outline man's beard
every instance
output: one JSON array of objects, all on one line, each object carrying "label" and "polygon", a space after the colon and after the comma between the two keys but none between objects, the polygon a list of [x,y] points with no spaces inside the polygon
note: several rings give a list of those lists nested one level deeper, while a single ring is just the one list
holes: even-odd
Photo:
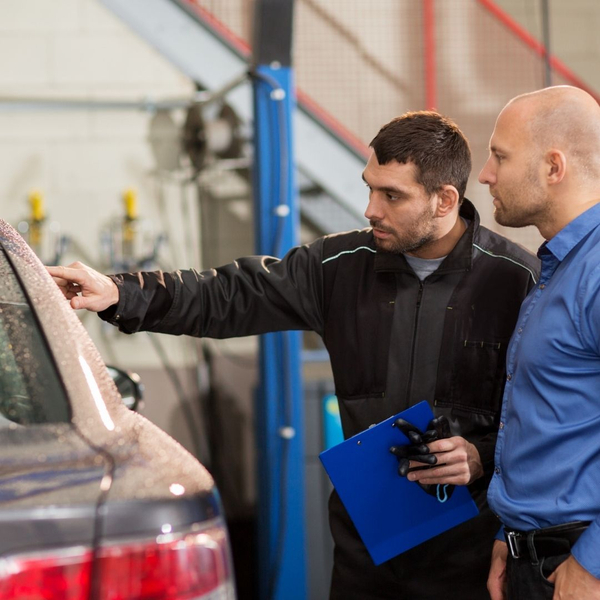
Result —
[{"label": "man's beard", "polygon": [[397,239],[392,241],[386,240],[385,241],[375,238],[375,244],[378,251],[382,253],[399,255],[419,249],[425,246],[435,239],[432,233],[422,237],[419,239],[410,241],[398,240]]},{"label": "man's beard", "polygon": [[[529,199],[529,204],[518,205],[514,204],[505,205],[501,198],[499,201],[499,206],[495,206],[493,215],[496,222],[501,225],[506,227],[521,228],[538,224],[540,219],[549,210],[542,195],[525,190],[524,195]],[[509,197],[509,202],[515,199]]]},{"label": "man's beard", "polygon": [[393,254],[402,254],[420,249],[427,245],[436,239],[435,234],[435,230],[431,221],[433,217],[429,215],[423,214],[421,218],[415,225],[411,231],[406,232],[404,236],[399,236],[395,230],[382,226],[379,221],[371,220],[370,223],[371,227],[394,235],[395,236],[384,240],[375,237],[375,243],[378,251],[382,253]]},{"label": "man's beard", "polygon": [[[532,165],[528,165],[526,174],[520,182],[514,183],[509,191],[502,195],[508,199],[506,203],[499,197],[499,206],[495,206],[493,215],[496,222],[503,226],[516,228],[520,228],[538,224],[541,218],[543,219],[549,210],[548,201],[541,191]],[[493,197],[497,197],[495,188],[490,187],[490,192]],[[525,198],[525,201],[519,202],[516,198]]]},{"label": "man's beard", "polygon": [[526,227],[532,224],[527,216],[517,213],[517,214],[506,211],[501,207],[495,207],[494,209],[493,216],[496,222],[500,225],[505,227],[520,228]]}]

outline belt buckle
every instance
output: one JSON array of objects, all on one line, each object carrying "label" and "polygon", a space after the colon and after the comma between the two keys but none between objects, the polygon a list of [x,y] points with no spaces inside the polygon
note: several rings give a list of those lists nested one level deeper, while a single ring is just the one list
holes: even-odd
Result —
[{"label": "belt buckle", "polygon": [[517,539],[521,537],[521,534],[513,531],[506,532],[506,537],[508,545],[509,550],[511,555],[514,559],[519,559],[520,555],[518,548]]}]

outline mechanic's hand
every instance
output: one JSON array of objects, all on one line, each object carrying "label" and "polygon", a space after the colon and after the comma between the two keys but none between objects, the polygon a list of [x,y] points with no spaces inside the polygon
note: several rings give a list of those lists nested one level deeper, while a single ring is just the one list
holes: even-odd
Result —
[{"label": "mechanic's hand", "polygon": [[[404,419],[398,418],[393,424],[400,429],[410,441],[412,445],[394,446],[389,449],[399,459],[398,474],[405,477],[410,471],[409,480],[416,481],[425,492],[437,498],[440,502],[444,502],[450,498],[454,490],[454,486],[451,481],[440,480],[434,477],[434,481],[430,482],[424,478],[424,471],[420,476],[414,477],[412,472],[431,470],[439,462],[435,452],[436,441],[449,436],[450,432],[449,424],[445,416],[439,416],[430,422],[425,433]],[[437,466],[436,470],[444,466],[445,464]]]},{"label": "mechanic's hand", "polygon": [[411,458],[421,463],[424,463],[432,465],[437,462],[437,458],[431,454],[427,445],[420,443],[415,445],[395,446],[390,447],[390,452],[396,456],[398,460],[398,475],[405,477],[409,471]]},{"label": "mechanic's hand", "polygon": [[423,485],[438,485],[442,484],[467,485],[482,476],[484,472],[479,452],[475,446],[462,437],[455,436],[447,439],[436,440],[428,444],[430,452],[437,457],[437,465],[426,469],[412,470],[417,464],[412,461],[419,461],[418,456],[411,459],[410,470],[407,476],[409,480],[418,482]]},{"label": "mechanic's hand", "polygon": [[119,291],[115,283],[110,278],[79,262],[75,262],[67,267],[57,266],[46,268],[74,309],[85,309],[95,312],[100,312],[119,302]]},{"label": "mechanic's hand", "polygon": [[402,418],[398,418],[393,424],[410,440],[410,445],[394,446],[390,447],[390,452],[396,456],[398,460],[398,474],[401,476],[406,476],[409,470],[411,457],[421,463],[432,465],[437,462],[437,458],[431,454],[426,442],[437,438],[437,432],[433,429],[429,429],[424,433],[417,427]]},{"label": "mechanic's hand", "polygon": [[507,544],[500,540],[495,540],[493,546],[491,562],[489,574],[487,582],[487,588],[492,600],[505,600],[506,596],[506,567],[508,551]]},{"label": "mechanic's hand", "polygon": [[600,580],[595,577],[591,574],[578,563],[572,555],[562,563],[555,570],[547,579],[555,585],[553,600],[600,600]]}]

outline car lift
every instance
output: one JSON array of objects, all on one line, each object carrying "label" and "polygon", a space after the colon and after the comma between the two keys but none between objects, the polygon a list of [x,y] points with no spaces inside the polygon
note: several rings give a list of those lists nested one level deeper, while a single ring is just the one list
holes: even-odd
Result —
[{"label": "car lift", "polygon": [[[303,394],[301,372],[301,332],[294,331],[262,335],[260,343],[260,384],[256,405],[259,486],[258,527],[259,551],[259,597],[263,600],[305,600],[307,592],[305,537]],[[255,4],[253,52],[254,132],[255,156],[254,184],[255,196],[255,236],[257,253],[280,257],[298,243],[299,211],[295,178],[292,126],[295,101],[291,55],[293,0],[257,0]]]}]

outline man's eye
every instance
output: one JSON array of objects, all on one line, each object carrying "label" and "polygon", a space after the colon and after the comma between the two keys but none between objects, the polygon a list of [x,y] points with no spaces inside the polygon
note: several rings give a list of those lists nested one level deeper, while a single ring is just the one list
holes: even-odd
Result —
[{"label": "man's eye", "polygon": [[496,154],[496,158],[499,163],[503,161],[505,157],[502,155]]},{"label": "man's eye", "polygon": [[400,197],[395,195],[390,194],[386,194],[388,199],[392,201],[395,201],[400,200]]}]

